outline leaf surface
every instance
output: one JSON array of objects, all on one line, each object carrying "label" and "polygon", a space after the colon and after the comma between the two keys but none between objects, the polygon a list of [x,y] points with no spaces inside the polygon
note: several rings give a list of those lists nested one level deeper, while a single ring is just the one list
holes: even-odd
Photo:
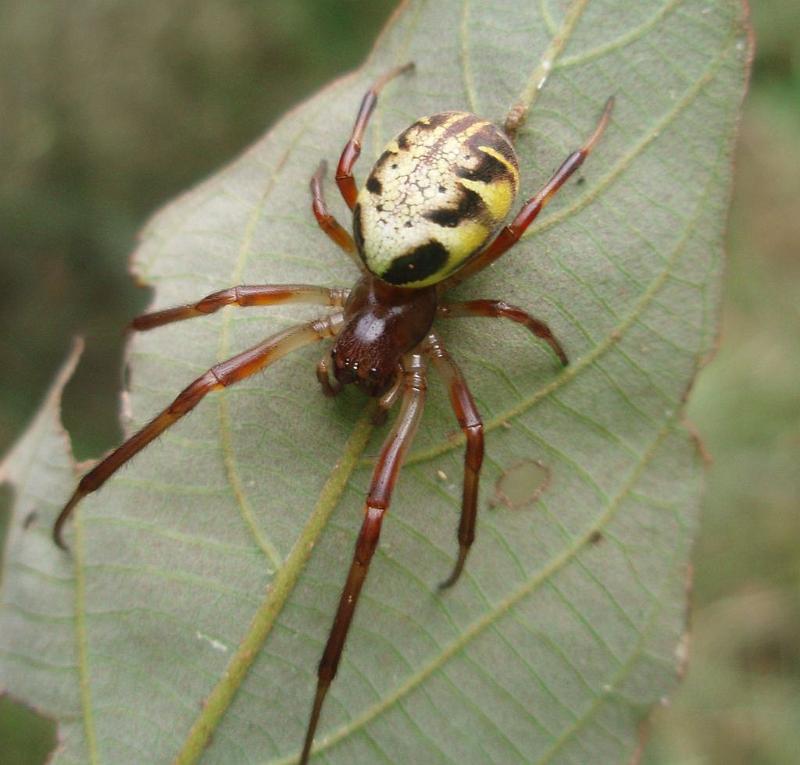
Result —
[{"label": "leaf surface", "polygon": [[[566,186],[516,248],[491,268],[459,287],[459,296],[505,299],[549,322],[573,361],[565,371],[519,327],[482,319],[445,322],[438,328],[464,370],[488,427],[478,539],[459,586],[441,596],[435,586],[449,572],[455,553],[464,445],[442,389],[434,380],[422,427],[401,480],[318,734],[319,763],[610,763],[627,761],[637,748],[639,724],[674,685],[685,627],[687,565],[701,487],[700,458],[680,419],[686,391],[715,341],[723,232],[729,191],[733,135],[747,67],[747,31],[743,8],[731,1],[421,2],[403,4],[362,70],[335,83],[294,111],[231,165],[162,211],[149,225],[133,261],[136,274],[155,289],[155,308],[181,303],[236,283],[301,282],[350,285],[356,269],[319,231],[311,217],[307,181],[321,158],[334,162],[349,133],[361,95],[377,74],[414,60],[417,73],[388,85],[370,126],[357,175],[361,180],[387,140],[422,114],[465,108],[502,123],[509,106],[522,103],[531,113],[517,140],[525,196],[530,196],[593,128],[608,95],[618,98],[611,126],[575,181]],[[179,762],[289,764],[298,754],[313,692],[316,668],[346,573],[380,432],[370,433],[363,396],[352,390],[332,402],[320,396],[312,370],[321,350],[308,347],[248,381],[210,397],[82,506],[73,523],[71,560],[48,544],[48,525],[72,488],[74,473],[58,421],[56,392],[3,467],[18,496],[4,565],[0,641],[1,685],[61,720],[61,763]],[[134,337],[129,347],[130,393],[125,397],[126,429],[137,429],[210,365],[309,315],[313,309],[235,309]],[[536,501],[491,509],[497,480],[531,462],[547,473],[547,486]],[[349,219],[328,178],[328,201],[343,222]],[[34,503],[40,520],[23,526]]]}]

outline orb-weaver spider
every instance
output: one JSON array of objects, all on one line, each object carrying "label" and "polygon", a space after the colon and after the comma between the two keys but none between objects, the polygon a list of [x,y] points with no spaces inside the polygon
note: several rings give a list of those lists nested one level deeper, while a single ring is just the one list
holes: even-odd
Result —
[{"label": "orb-weaver spider", "polygon": [[563,365],[568,363],[566,353],[545,323],[498,299],[448,303],[440,299],[445,291],[493,262],[515,244],[554,194],[581,165],[599,139],[609,121],[614,99],[609,99],[594,131],[582,147],[570,155],[537,194],[527,201],[510,224],[500,228],[517,194],[519,179],[518,163],[512,142],[521,115],[511,111],[504,130],[467,112],[443,112],[419,119],[388,144],[359,193],[352,172],[366,127],[382,87],[392,78],[413,68],[409,63],[381,76],[364,95],[351,136],[341,155],[335,176],[338,187],[353,216],[353,234],[348,233],[329,211],[321,191],[326,165],[322,162],[311,179],[312,209],[320,228],[355,260],[363,275],[351,290],[307,285],[253,285],[232,287],[209,295],[195,303],[139,316],[131,323],[134,330],[144,330],[214,312],[225,306],[263,306],[294,302],[328,305],[334,313],[275,335],[212,368],[182,391],[171,405],[83,476],[52,528],[54,540],[63,549],[63,525],[80,499],[97,489],[126,462],[197,405],[206,394],[238,382],[298,348],[331,337],[335,342],[317,365],[317,376],[325,395],[333,396],[351,382],[376,399],[381,417],[400,399],[400,412],[378,455],[365,506],[365,515],[339,605],[319,666],[317,685],[300,762],[307,763],[323,702],[336,670],[402,462],[420,421],[426,396],[426,360],[430,360],[446,384],[456,419],[466,438],[461,518],[458,529],[459,552],[452,571],[439,588],[449,588],[458,580],[475,536],[479,476],[484,452],[483,425],[463,375],[432,327],[435,317],[501,317],[517,322],[548,343]]}]

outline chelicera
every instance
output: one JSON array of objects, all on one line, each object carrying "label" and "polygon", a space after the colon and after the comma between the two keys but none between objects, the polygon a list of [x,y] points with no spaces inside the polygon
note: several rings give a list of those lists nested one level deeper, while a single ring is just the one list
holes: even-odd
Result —
[{"label": "chelicera", "polygon": [[381,417],[399,400],[401,408],[377,458],[349,573],[319,666],[317,686],[300,760],[301,765],[307,763],[324,699],[336,672],[348,632],[403,460],[420,422],[426,396],[428,362],[436,369],[445,383],[456,419],[466,438],[461,518],[458,528],[458,554],[449,576],[440,585],[441,590],[457,583],[475,536],[479,478],[484,452],[483,424],[463,375],[433,327],[435,318],[478,317],[506,318],[521,324],[549,345],[562,364],[568,364],[565,351],[544,322],[500,300],[445,301],[445,291],[489,265],[515,244],[554,194],[580,166],[596,144],[609,121],[614,101],[610,98],[592,135],[522,207],[510,224],[502,226],[519,189],[519,167],[512,140],[517,126],[513,109],[503,129],[468,112],[444,112],[419,119],[388,144],[359,192],[352,171],[360,153],[363,136],[381,89],[392,78],[413,68],[409,63],[381,76],[364,95],[350,139],[341,153],[335,183],[353,214],[352,236],[330,213],[321,190],[326,167],[323,161],[311,179],[312,210],[321,229],[356,261],[362,275],[352,289],[294,284],[237,286],[214,293],[195,303],[143,315],[132,321],[132,328],[140,331],[215,312],[225,306],[263,306],[294,302],[326,305],[333,309],[329,315],[279,333],[217,365],[187,386],[166,409],[85,474],[54,524],[53,538],[64,549],[63,525],[81,498],[97,490],[127,461],[195,407],[209,392],[229,386],[259,371],[297,348],[329,338],[334,342],[315,370],[325,395],[332,396],[351,383],[376,400]]}]

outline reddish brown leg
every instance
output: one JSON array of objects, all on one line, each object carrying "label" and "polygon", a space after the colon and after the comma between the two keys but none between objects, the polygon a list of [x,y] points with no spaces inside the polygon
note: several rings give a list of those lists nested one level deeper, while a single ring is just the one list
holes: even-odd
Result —
[{"label": "reddish brown leg", "polygon": [[583,146],[568,157],[541,190],[523,205],[521,210],[510,224],[505,226],[485,250],[452,277],[442,282],[441,291],[449,289],[484,268],[497,259],[516,243],[552,197],[582,164],[599,140],[609,121],[614,102],[614,97],[608,99],[600,119],[593,133]]},{"label": "reddish brown leg", "polygon": [[503,301],[487,300],[474,300],[456,303],[441,304],[438,308],[439,315],[446,318],[467,317],[477,317],[506,318],[523,325],[536,336],[548,343],[565,367],[568,363],[568,359],[562,347],[546,323],[532,316],[520,308],[508,304]]},{"label": "reddish brown leg", "polygon": [[53,528],[53,539],[60,548],[66,549],[62,536],[63,526],[78,502],[84,497],[100,488],[111,475],[158,436],[189,412],[210,392],[229,386],[255,373],[294,350],[318,340],[334,336],[344,322],[341,314],[335,314],[276,334],[257,345],[235,356],[212,367],[204,374],[193,382],[177,396],[170,406],[105,458],[80,480],[78,486],[58,517]]},{"label": "reddish brown leg", "polygon": [[477,515],[477,506],[480,470],[482,465],[484,450],[483,423],[462,373],[436,334],[432,333],[428,336],[426,350],[444,381],[449,393],[451,403],[458,422],[466,438],[466,444],[461,516],[458,531],[459,555],[451,575],[439,585],[440,589],[445,589],[455,584],[463,570],[470,547],[474,541]]},{"label": "reddish brown leg", "polygon": [[356,256],[357,250],[355,243],[351,235],[336,219],[330,212],[325,200],[322,186],[322,182],[327,170],[327,163],[323,160],[319,165],[317,170],[312,177],[310,185],[312,196],[312,210],[319,226],[331,240],[353,257],[358,266],[363,272],[364,266],[360,259]]},{"label": "reddish brown leg", "polygon": [[417,429],[424,405],[426,390],[425,369],[420,354],[408,354],[404,359],[402,408],[392,429],[384,443],[377,461],[365,506],[365,515],[355,548],[354,555],[346,582],[340,598],[338,609],[319,665],[317,687],[299,765],[307,765],[323,702],[336,673],[349,628],[370,563],[378,543],[383,517],[389,507],[392,493],[400,468]]},{"label": "reddish brown leg", "polygon": [[290,285],[240,285],[210,294],[196,303],[166,309],[142,315],[133,319],[129,328],[139,331],[149,330],[167,324],[213,313],[228,305],[235,305],[240,307],[267,306],[289,303],[303,303],[342,307],[350,291],[342,288],[326,288],[310,285],[288,284]]},{"label": "reddish brown leg", "polygon": [[352,169],[360,154],[363,136],[370,117],[375,107],[379,93],[386,83],[400,74],[410,71],[415,66],[412,62],[393,69],[385,74],[376,81],[364,96],[357,116],[351,136],[342,153],[336,170],[336,182],[345,201],[352,211],[355,206],[358,191],[352,173]]}]

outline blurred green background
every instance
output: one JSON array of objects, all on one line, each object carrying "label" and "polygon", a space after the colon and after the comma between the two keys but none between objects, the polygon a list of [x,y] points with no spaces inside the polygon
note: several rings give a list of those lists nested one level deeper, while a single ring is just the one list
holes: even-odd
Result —
[{"label": "blurred green background", "polygon": [[[0,451],[5,451],[30,417],[75,334],[85,335],[88,349],[65,398],[64,418],[79,458],[98,454],[116,443],[121,433],[114,415],[121,378],[122,326],[147,303],[147,293],[134,286],[125,269],[138,230],[149,213],[235,155],[287,109],[336,75],[360,64],[395,0],[305,0],[252,2],[224,0],[119,3],[88,0],[2,0],[0,14],[0,282],[4,287],[0,313],[3,384],[0,388]],[[701,537],[696,548],[691,664],[686,680],[670,705],[656,713],[646,760],[648,765],[800,763],[800,317],[800,4],[794,0],[760,0],[752,7],[758,49],[738,152],[720,352],[696,384],[689,412],[712,457]],[[31,765],[44,761],[55,740],[51,725],[6,699],[0,700],[0,764]]]}]

